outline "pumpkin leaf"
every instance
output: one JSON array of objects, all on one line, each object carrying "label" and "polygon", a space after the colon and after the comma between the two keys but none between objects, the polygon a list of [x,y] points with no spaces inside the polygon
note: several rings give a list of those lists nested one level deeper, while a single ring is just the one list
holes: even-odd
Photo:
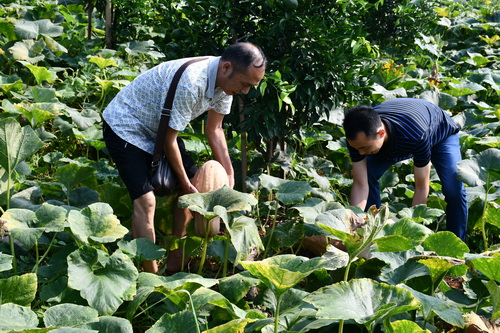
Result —
[{"label": "pumpkin leaf", "polygon": [[[410,292],[400,287],[377,282],[370,279],[363,278],[334,284],[320,289],[305,297],[305,301],[315,306],[318,310],[315,318],[332,319],[353,320],[360,324],[364,324],[369,330],[384,319],[393,315],[410,311],[418,308],[418,304]],[[363,294],[363,298],[358,296]]]},{"label": "pumpkin leaf", "polygon": [[135,288],[136,280],[138,276],[138,272],[131,260],[122,251],[117,251],[110,256],[106,253],[91,247],[85,246],[69,254],[68,260],[68,283],[69,287],[80,291],[81,296],[87,300],[90,306],[97,310],[100,315],[110,315],[114,313],[123,302],[124,300],[129,298],[130,288]]},{"label": "pumpkin leaf", "polygon": [[73,210],[69,213],[68,220],[71,230],[78,239],[85,244],[89,244],[91,240],[100,243],[106,243],[113,242],[128,233],[128,229],[120,224],[119,220],[113,213],[111,206],[105,203],[94,203],[79,211],[77,210]]}]

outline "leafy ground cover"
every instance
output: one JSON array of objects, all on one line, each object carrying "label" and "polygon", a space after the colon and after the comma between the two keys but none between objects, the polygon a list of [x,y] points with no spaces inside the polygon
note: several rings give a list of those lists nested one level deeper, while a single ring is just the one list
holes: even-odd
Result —
[{"label": "leafy ground cover", "polygon": [[[500,9],[498,3],[483,1],[408,2],[400,6],[393,2],[340,1],[314,6],[307,1],[268,1],[242,2],[240,7],[230,9],[208,0],[163,8],[183,30],[152,25],[158,12],[141,6],[128,22],[134,42],[121,30],[114,50],[104,48],[104,24],[94,12],[89,40],[87,14],[82,4],[46,2],[4,2],[0,10],[0,108],[0,237],[0,331],[46,332],[50,331],[107,332],[447,332],[470,329],[497,330],[500,317],[500,235],[499,61]],[[266,25],[265,36],[273,41],[288,42],[283,29],[296,29],[296,43],[269,45],[270,71],[257,90],[240,104],[248,110],[272,110],[291,127],[275,126],[272,118],[266,127],[250,133],[251,143],[244,144],[245,132],[234,122],[227,128],[234,165],[247,164],[248,176],[235,188],[181,197],[180,204],[211,219],[218,215],[224,228],[217,236],[197,237],[192,228],[184,240],[170,240],[172,197],[159,198],[157,211],[158,245],[143,239],[131,239],[128,230],[131,204],[126,191],[104,148],[100,113],[114,95],[142,71],[199,44],[206,30],[240,17],[246,30],[274,11],[282,16]],[[374,104],[390,98],[407,96],[429,99],[449,111],[462,126],[460,141],[464,158],[459,167],[459,177],[466,184],[469,197],[469,236],[466,244],[443,228],[444,202],[438,179],[433,173],[428,205],[410,207],[413,191],[411,162],[401,162],[381,179],[384,205],[380,211],[361,212],[348,206],[349,160],[340,125],[343,108],[359,102]],[[141,272],[138,265],[143,259],[164,261],[169,249],[182,248],[191,259],[182,272],[169,277]],[[202,124],[196,123],[185,134],[188,148],[201,162],[211,158],[205,140],[195,131]],[[378,33],[368,33],[374,23],[360,24],[373,14],[394,37],[391,41]],[[304,61],[309,57],[316,69],[331,65],[331,71],[308,71]],[[207,25],[202,13],[212,14],[212,25]],[[221,33],[214,40],[227,39],[229,32]],[[345,26],[352,26],[351,35],[345,35]],[[332,39],[342,46],[331,50]],[[322,15],[307,15],[312,8]],[[313,121],[296,125],[309,116]]]}]

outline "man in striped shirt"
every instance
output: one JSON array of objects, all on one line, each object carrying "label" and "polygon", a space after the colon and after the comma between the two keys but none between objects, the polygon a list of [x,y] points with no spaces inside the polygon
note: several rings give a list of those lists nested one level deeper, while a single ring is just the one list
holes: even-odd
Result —
[{"label": "man in striped shirt", "polygon": [[446,229],[453,232],[461,239],[465,241],[467,229],[468,203],[465,189],[462,182],[457,179],[457,163],[461,158],[458,136],[459,127],[444,111],[437,106],[425,100],[408,98],[399,98],[386,101],[373,108],[361,106],[355,107],[346,112],[343,124],[353,167],[352,168],[353,184],[350,199],[351,204],[365,210],[374,205],[380,208],[381,200],[378,180],[393,164],[413,157],[414,167],[415,190],[412,205],[426,204],[429,190],[431,162],[440,178],[446,203]]}]

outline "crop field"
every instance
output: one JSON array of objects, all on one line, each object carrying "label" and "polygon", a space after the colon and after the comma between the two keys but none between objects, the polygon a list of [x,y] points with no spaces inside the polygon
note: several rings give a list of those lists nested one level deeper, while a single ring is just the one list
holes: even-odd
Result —
[{"label": "crop field", "polygon": [[[229,332],[394,332],[398,333],[443,332],[500,332],[500,2],[496,0],[335,0],[259,0],[253,1],[191,0],[38,1],[30,0],[0,0],[0,332]],[[261,46],[269,61],[264,79],[245,96],[234,96],[231,113],[223,121],[235,174],[235,187],[181,196],[177,204],[209,219],[220,217],[221,232],[199,236],[191,222],[187,236],[179,240],[171,235],[177,194],[157,198],[155,217],[157,243],[130,235],[133,204],[103,141],[102,112],[115,95],[139,75],[161,62],[184,57],[220,54],[230,43],[246,40]],[[443,108],[461,128],[459,138],[463,160],[458,163],[458,177],[466,186],[469,212],[467,241],[446,230],[445,200],[436,170],[432,169],[428,204],[411,206],[415,190],[412,159],[396,163],[380,180],[382,207],[363,211],[348,204],[352,185],[351,162],[342,125],[344,110],[359,104],[372,106],[400,96],[425,99]],[[214,158],[203,130],[207,118],[199,117],[182,134],[187,149],[198,165]],[[179,273],[167,275],[165,264],[171,251],[180,248],[188,260]],[[158,275],[142,271],[142,260],[158,260]]]}]

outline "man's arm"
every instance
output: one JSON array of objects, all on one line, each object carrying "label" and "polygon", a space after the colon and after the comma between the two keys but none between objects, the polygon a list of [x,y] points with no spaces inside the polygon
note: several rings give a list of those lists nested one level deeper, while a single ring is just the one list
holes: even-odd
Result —
[{"label": "man's arm", "polygon": [[222,123],[224,115],[218,113],[213,110],[209,110],[208,115],[206,127],[205,131],[206,131],[207,138],[215,158],[225,169],[229,179],[229,187],[232,188],[234,187],[234,172],[232,164],[230,158],[227,146],[226,138],[222,127]]},{"label": "man's arm", "polygon": [[197,193],[198,191],[191,183],[188,177],[184,168],[180,151],[177,141],[178,131],[177,131],[169,127],[167,129],[166,137],[164,145],[164,149],[169,163],[173,170],[177,176],[180,185],[183,193],[187,194],[192,193]]},{"label": "man's arm", "polygon": [[422,204],[426,204],[429,192],[430,174],[431,165],[429,162],[426,166],[422,167],[414,167],[415,191],[414,196],[412,202],[412,206]]},{"label": "man's arm", "polygon": [[366,159],[360,160],[362,161],[352,163],[352,171],[353,183],[350,198],[350,204],[353,206],[357,206],[363,210],[365,209],[367,202],[369,191],[367,171]]}]

